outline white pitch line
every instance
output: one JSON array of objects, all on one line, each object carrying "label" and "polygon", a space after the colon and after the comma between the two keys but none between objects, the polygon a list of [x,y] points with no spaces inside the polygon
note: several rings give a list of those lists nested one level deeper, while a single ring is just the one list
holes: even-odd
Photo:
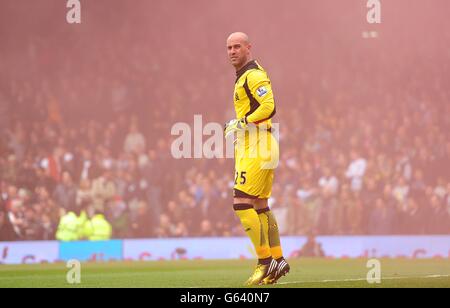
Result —
[{"label": "white pitch line", "polygon": [[[280,282],[276,284],[279,285],[300,284],[311,283],[318,283],[339,282],[344,282],[361,281],[365,281],[368,279],[364,278],[354,278],[356,279],[351,279],[331,280],[309,281],[302,281]],[[381,277],[381,281],[386,280],[408,279],[418,279],[439,278],[450,277],[450,275],[428,275],[426,276],[412,276],[390,277]]]}]

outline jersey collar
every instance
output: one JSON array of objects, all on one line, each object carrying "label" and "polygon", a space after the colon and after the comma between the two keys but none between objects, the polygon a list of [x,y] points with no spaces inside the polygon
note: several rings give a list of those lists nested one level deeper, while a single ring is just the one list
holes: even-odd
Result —
[{"label": "jersey collar", "polygon": [[236,73],[237,78],[236,79],[236,83],[242,75],[248,70],[253,69],[257,69],[259,68],[257,62],[256,64],[256,60],[252,60],[239,70]]}]

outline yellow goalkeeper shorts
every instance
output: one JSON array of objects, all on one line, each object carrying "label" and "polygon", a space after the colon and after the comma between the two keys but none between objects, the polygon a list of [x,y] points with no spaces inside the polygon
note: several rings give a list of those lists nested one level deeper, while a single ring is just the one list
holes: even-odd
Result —
[{"label": "yellow goalkeeper shorts", "polygon": [[279,159],[279,146],[277,141],[270,130],[254,128],[250,128],[244,133],[239,133],[235,147],[235,176],[234,197],[239,198],[267,199],[271,196],[274,172],[278,165]]}]

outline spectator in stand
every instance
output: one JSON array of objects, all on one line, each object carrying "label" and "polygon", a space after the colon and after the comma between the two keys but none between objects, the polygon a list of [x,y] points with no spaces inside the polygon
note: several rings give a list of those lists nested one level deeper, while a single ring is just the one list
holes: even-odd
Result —
[{"label": "spectator in stand", "polygon": [[104,170],[103,175],[93,181],[92,189],[93,203],[94,208],[99,211],[103,212],[105,208],[107,202],[113,199],[116,194],[116,187],[112,177],[111,170]]},{"label": "spectator in stand", "polygon": [[351,153],[351,161],[349,165],[345,175],[349,179],[351,184],[350,185],[351,189],[356,192],[361,190],[363,185],[363,178],[366,171],[367,163],[366,159],[362,158],[357,151],[353,150]]},{"label": "spectator in stand", "polygon": [[10,221],[7,213],[4,209],[0,209],[0,241],[13,241],[18,239],[16,234],[15,233],[12,225]]},{"label": "spectator in stand", "polygon": [[138,153],[141,151],[145,150],[146,145],[146,141],[144,135],[140,132],[136,123],[132,123],[130,127],[129,134],[126,136],[124,148],[125,152],[130,153]]},{"label": "spectator in stand", "polygon": [[73,182],[71,175],[67,172],[62,172],[62,179],[61,183],[57,185],[55,190],[53,194],[53,198],[58,205],[59,206],[69,211],[74,209],[76,205],[77,192],[77,188]]},{"label": "spectator in stand", "polygon": [[394,221],[393,220],[394,216],[393,209],[389,207],[386,203],[382,198],[377,198],[375,202],[375,207],[371,210],[368,222],[368,230],[370,235],[386,235],[391,234]]}]

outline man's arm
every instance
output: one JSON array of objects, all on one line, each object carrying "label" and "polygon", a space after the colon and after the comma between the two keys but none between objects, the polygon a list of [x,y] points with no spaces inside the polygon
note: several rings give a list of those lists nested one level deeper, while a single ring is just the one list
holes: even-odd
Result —
[{"label": "man's arm", "polygon": [[248,73],[247,79],[247,83],[249,92],[259,105],[256,109],[251,112],[246,118],[247,123],[258,123],[269,119],[274,116],[276,111],[272,89],[270,81],[267,76],[265,72],[258,70]]}]

